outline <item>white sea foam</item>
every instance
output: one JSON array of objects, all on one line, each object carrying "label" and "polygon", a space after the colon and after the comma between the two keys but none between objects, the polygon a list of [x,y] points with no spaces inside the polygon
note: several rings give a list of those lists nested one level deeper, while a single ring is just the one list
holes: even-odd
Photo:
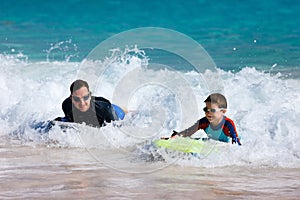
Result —
[{"label": "white sea foam", "polygon": [[[114,68],[108,69],[101,79],[101,85],[93,91],[94,95],[103,96],[130,110],[134,110],[124,121],[108,125],[100,130],[95,128],[80,126],[78,130],[70,130],[63,132],[56,127],[43,137],[29,126],[34,121],[46,121],[62,115],[61,103],[69,94],[69,84],[76,79],[80,63],[62,62],[40,62],[30,63],[26,60],[21,60],[15,57],[0,54],[0,88],[2,92],[0,103],[1,111],[0,116],[1,136],[7,136],[17,132],[22,141],[35,144],[49,144],[53,140],[66,147],[79,147],[96,148],[105,150],[112,149],[141,147],[145,142],[164,136],[169,136],[173,129],[181,130],[191,125],[199,118],[203,116],[201,109],[204,105],[203,101],[209,93],[209,89],[203,86],[203,79],[195,72],[175,72],[168,69],[160,70],[154,70],[144,67],[145,63],[139,58],[132,56],[125,62],[113,63]],[[277,75],[262,72],[250,67],[247,67],[236,73],[226,72],[219,69],[229,106],[227,116],[234,120],[238,131],[242,138],[243,146],[231,145],[221,152],[200,160],[194,157],[188,159],[184,158],[176,161],[181,165],[213,166],[243,165],[265,166],[300,167],[300,134],[299,130],[300,104],[300,95],[299,80],[284,79]],[[123,93],[116,95],[118,88],[125,88],[119,86],[120,83],[128,84],[128,88],[133,88],[125,102]],[[127,74],[138,71],[140,76],[135,79]],[[186,83],[182,88],[178,74]],[[123,79],[127,76],[131,77],[130,81]],[[126,71],[130,65],[135,67]],[[143,83],[143,79],[147,79],[147,84]]]}]

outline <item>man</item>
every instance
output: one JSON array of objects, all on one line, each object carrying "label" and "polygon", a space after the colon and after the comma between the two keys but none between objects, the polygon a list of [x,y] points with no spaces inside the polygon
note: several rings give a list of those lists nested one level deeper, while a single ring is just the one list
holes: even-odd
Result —
[{"label": "man", "polygon": [[106,99],[102,97],[98,97],[92,96],[87,82],[82,80],[76,80],[71,84],[70,89],[71,95],[63,101],[62,106],[63,111],[66,117],[55,119],[58,121],[63,121],[79,123],[84,123],[96,127],[101,127],[105,125],[105,123],[110,123],[111,121],[118,120],[118,117],[111,103]]}]

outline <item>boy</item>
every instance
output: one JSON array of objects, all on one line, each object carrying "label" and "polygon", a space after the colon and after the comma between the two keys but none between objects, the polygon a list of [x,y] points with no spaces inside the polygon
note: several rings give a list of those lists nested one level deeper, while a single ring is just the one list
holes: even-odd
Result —
[{"label": "boy", "polygon": [[227,107],[227,102],[225,97],[221,94],[217,93],[212,93],[214,94],[209,95],[205,101],[206,107],[202,109],[205,113],[205,117],[204,117],[197,121],[194,125],[187,129],[178,133],[175,130],[171,137],[177,136],[177,135],[185,137],[189,137],[190,136],[199,130],[202,129],[205,131],[209,138],[220,141],[225,142],[229,142],[230,138],[232,139],[232,143],[238,143],[238,145],[241,145],[235,125],[233,121],[227,117],[225,115]]}]

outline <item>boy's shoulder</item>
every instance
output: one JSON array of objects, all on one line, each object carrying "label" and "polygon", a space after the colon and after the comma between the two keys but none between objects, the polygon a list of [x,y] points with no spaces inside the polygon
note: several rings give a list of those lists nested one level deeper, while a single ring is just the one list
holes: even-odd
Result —
[{"label": "boy's shoulder", "polygon": [[208,119],[205,117],[200,118],[198,121],[200,123],[207,123],[208,122],[209,123]]},{"label": "boy's shoulder", "polygon": [[234,121],[231,119],[225,116],[224,115],[225,125],[234,125]]}]

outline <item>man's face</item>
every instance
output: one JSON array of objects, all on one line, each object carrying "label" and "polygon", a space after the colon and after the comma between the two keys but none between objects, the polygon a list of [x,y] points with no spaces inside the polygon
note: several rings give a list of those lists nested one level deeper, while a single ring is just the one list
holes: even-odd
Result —
[{"label": "man's face", "polygon": [[90,107],[91,97],[90,93],[86,87],[81,87],[81,88],[73,92],[71,96],[72,102],[75,107],[82,112],[86,112]]}]

